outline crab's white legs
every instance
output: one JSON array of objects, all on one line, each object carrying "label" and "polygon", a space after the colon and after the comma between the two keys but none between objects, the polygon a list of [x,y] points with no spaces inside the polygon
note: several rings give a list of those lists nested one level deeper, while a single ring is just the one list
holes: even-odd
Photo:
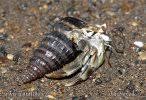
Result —
[{"label": "crab's white legs", "polygon": [[65,84],[65,86],[72,86],[78,83],[79,82],[80,82],[87,79],[85,76],[85,78],[82,76],[87,75],[84,73],[86,73],[88,69],[88,64],[90,59],[90,55],[86,63],[84,64],[86,65],[82,65],[82,68],[80,74],[79,72],[79,77],[73,81]]},{"label": "crab's white legs", "polygon": [[103,64],[104,60],[104,51],[99,54],[98,53],[96,49],[91,49],[88,55],[87,56],[88,60],[85,61],[86,63],[85,62],[82,68],[80,74],[79,72],[79,77],[74,81],[70,83],[65,84],[65,86],[71,86],[78,83],[82,81],[84,81],[89,77],[92,72],[97,70],[97,68],[98,68]]}]

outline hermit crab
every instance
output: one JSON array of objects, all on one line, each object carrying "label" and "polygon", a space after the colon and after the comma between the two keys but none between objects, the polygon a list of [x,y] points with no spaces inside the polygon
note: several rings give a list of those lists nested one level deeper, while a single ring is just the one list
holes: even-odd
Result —
[{"label": "hermit crab", "polygon": [[67,77],[79,71],[78,78],[69,83],[66,83],[65,86],[70,86],[74,85],[79,82],[84,81],[89,77],[91,73],[95,71],[103,64],[107,47],[111,47],[110,46],[111,39],[108,36],[104,34],[103,27],[106,27],[106,25],[91,25],[79,19],[72,17],[64,17],[66,18],[61,18],[54,24],[54,28],[52,32],[47,33],[43,39],[40,43],[40,46],[35,50],[28,66],[22,73],[16,77],[16,81],[20,84],[22,84],[30,82],[42,77],[45,76],[49,78],[60,78]]}]

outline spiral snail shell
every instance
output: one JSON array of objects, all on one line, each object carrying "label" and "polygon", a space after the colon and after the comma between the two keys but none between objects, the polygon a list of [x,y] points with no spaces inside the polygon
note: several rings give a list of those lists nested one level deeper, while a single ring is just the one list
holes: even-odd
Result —
[{"label": "spiral snail shell", "polygon": [[52,31],[54,32],[47,33],[41,42],[39,47],[35,50],[31,59],[30,60],[29,66],[23,72],[21,76],[20,74],[17,78],[17,82],[18,80],[19,84],[21,84],[30,82],[42,77],[47,73],[49,73],[57,70],[63,67],[63,65],[68,63],[72,61],[77,55],[77,51],[75,47],[74,43],[67,38],[63,33],[56,31]]},{"label": "spiral snail shell", "polygon": [[93,25],[87,24],[87,23],[79,19],[72,17],[64,17],[66,18],[62,18],[53,26],[55,26],[53,31],[49,33],[47,33],[40,43],[39,47],[35,50],[28,66],[22,73],[17,76],[16,81],[20,84],[28,83],[44,76],[45,75],[49,78],[61,78],[72,75],[73,74],[79,70],[80,71],[77,78],[70,83],[69,84],[65,84],[65,86],[71,86],[82,81],[84,81],[88,78],[90,74],[99,68],[103,63],[105,58],[104,57],[107,47],[111,47],[110,44],[111,40],[104,32],[102,28],[102,27],[106,27],[106,25],[97,25],[99,26]]}]

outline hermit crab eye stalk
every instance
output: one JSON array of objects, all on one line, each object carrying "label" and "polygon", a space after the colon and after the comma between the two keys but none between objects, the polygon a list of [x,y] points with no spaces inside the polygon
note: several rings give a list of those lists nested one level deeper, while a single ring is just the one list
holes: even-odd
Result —
[{"label": "hermit crab eye stalk", "polygon": [[67,17],[60,19],[74,25],[75,26],[79,28],[82,28],[86,26],[87,24],[87,23],[79,19],[72,17]]}]

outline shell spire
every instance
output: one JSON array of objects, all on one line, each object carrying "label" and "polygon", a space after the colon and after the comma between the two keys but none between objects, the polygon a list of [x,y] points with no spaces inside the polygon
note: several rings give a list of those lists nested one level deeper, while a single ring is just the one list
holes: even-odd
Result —
[{"label": "shell spire", "polygon": [[57,31],[52,31],[54,32],[48,33],[46,35],[41,42],[39,47],[35,50],[28,66],[25,70],[23,70],[21,74],[16,77],[16,82],[17,80],[18,84],[23,84],[28,83],[42,77],[46,74],[57,70],[63,67],[63,65],[68,63],[75,59],[77,52],[77,51],[74,44],[62,33]]}]

